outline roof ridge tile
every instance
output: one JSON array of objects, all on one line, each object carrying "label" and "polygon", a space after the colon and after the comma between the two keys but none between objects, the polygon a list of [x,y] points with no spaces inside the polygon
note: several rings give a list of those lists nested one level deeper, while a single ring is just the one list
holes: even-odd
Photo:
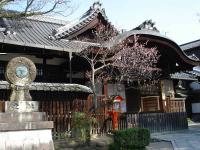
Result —
[{"label": "roof ridge tile", "polygon": [[107,16],[105,14],[105,8],[104,10],[101,6],[102,4],[98,1],[94,3],[86,13],[85,13],[77,20],[75,20],[75,21],[65,25],[66,26],[63,26],[57,29],[55,29],[56,33],[55,31],[53,35],[52,36],[56,39],[58,39],[63,37],[67,35],[67,31],[72,30],[74,32],[75,32],[81,29],[85,25],[89,24],[89,22],[90,22],[96,18],[99,14],[100,13],[104,18],[104,19],[108,21]]}]

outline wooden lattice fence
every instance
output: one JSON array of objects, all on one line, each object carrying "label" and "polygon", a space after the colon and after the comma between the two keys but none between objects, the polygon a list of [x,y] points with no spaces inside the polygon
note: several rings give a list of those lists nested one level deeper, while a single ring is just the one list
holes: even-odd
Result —
[{"label": "wooden lattice fence", "polygon": [[[118,124],[119,130],[127,128],[136,127],[148,128],[152,132],[175,131],[173,130],[185,129],[188,127],[187,120],[187,116],[186,112],[173,112],[169,113],[125,113],[120,115]],[[91,96],[88,100],[75,99],[70,101],[48,100],[40,101],[40,111],[46,112],[48,120],[54,121],[54,125],[53,132],[55,137],[63,137],[65,133],[71,131],[71,125],[72,113],[76,111],[83,112],[88,112],[93,104]],[[97,113],[91,115],[97,119],[98,123],[94,125],[92,125],[91,134],[100,134],[98,135],[106,134],[112,130],[112,123],[111,119],[106,112],[105,101],[104,96],[98,98],[98,105],[102,107],[95,112]],[[4,102],[5,101],[1,101],[0,108],[3,108]]]},{"label": "wooden lattice fence", "polygon": [[[152,132],[159,132],[179,130],[188,128],[187,119],[187,114],[184,112],[175,112],[171,113],[125,113],[120,115],[119,118],[118,126],[119,130],[129,128],[136,127],[147,128]],[[54,121],[54,130],[53,128],[54,137],[63,137],[65,133],[71,131],[71,125],[72,113],[76,111],[83,112],[88,112],[89,108],[91,107],[92,103],[91,101],[81,100],[76,99],[78,100],[70,101],[47,101],[41,102],[41,111],[43,111],[47,113],[48,119]],[[107,115],[103,108],[98,112],[94,114],[89,114],[93,117],[96,118],[98,124],[92,125],[91,131],[91,134],[95,134],[102,135],[106,134],[111,131],[112,131],[112,122],[111,118]],[[102,99],[99,99],[99,103],[104,103]]]}]

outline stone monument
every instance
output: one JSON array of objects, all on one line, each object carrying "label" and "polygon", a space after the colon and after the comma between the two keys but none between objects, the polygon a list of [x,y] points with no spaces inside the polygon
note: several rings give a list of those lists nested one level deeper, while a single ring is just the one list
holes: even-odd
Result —
[{"label": "stone monument", "polygon": [[10,100],[5,102],[5,112],[0,113],[0,150],[54,150],[54,148],[51,129],[53,128],[53,121],[47,121],[46,114],[43,112],[39,112],[39,103],[36,101],[32,101],[29,91],[29,86],[34,80],[36,76],[36,67],[32,61],[24,57],[16,57],[9,61],[7,66],[5,75],[7,80],[10,84],[11,91]]}]

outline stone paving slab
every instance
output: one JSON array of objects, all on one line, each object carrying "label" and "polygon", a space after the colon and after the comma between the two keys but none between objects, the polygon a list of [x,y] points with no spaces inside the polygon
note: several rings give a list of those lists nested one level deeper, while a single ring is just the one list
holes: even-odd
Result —
[{"label": "stone paving slab", "polygon": [[[55,146],[55,150],[108,150],[108,145],[113,142],[113,140],[111,136],[95,136],[97,137],[92,137],[91,142],[89,146],[78,146],[77,143],[71,144],[67,143],[70,142],[66,139],[67,140],[62,140],[54,141]],[[145,150],[173,150],[173,146],[172,146],[171,142],[167,141],[163,141],[157,140],[156,141],[152,141],[149,146],[147,146]]]},{"label": "stone paving slab", "polygon": [[150,143],[150,145],[146,147],[146,150],[173,150],[173,147],[171,142],[163,141],[159,141],[161,142],[156,142]]},{"label": "stone paving slab", "polygon": [[196,125],[194,126],[190,126],[188,130],[183,130],[174,132],[160,133],[155,133],[150,136],[153,138],[155,138],[164,140],[171,141],[174,148],[174,150],[200,150],[200,125]]},{"label": "stone paving slab", "polygon": [[80,143],[73,141],[69,141],[69,139],[67,139],[60,141],[54,141],[55,149],[56,150],[108,150],[108,145],[112,143],[113,143],[113,138],[110,136],[93,136],[92,138],[91,136],[91,141],[90,145],[80,145]]}]

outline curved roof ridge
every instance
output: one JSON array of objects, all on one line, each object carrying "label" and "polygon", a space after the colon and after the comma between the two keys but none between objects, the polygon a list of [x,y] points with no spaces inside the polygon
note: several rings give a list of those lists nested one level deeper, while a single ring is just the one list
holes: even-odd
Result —
[{"label": "curved roof ridge", "polygon": [[158,32],[160,31],[156,28],[155,24],[156,23],[152,21],[152,19],[148,20],[146,20],[141,24],[137,27],[131,30],[150,30]]},{"label": "curved roof ridge", "polygon": [[27,17],[28,20],[41,21],[41,22],[52,23],[60,25],[64,25],[69,24],[69,21],[64,20],[60,19],[58,19],[54,17],[43,15],[35,15],[37,16],[33,16]]},{"label": "curved roof ridge", "polygon": [[119,43],[126,38],[132,35],[138,35],[142,34],[147,35],[151,35],[164,38],[174,42],[175,43],[177,43],[170,38],[165,35],[160,34],[160,32],[154,30],[144,29],[141,30],[140,28],[140,30],[136,29],[131,29],[133,30],[126,31],[112,38],[109,42],[105,42],[104,44],[109,47],[113,47],[112,46],[117,44],[118,43]]},{"label": "curved roof ridge", "polygon": [[185,43],[179,45],[182,46],[196,42],[199,42],[200,40],[200,39],[196,39],[198,40],[195,40]]},{"label": "curved roof ridge", "polygon": [[193,49],[200,46],[200,39],[198,39],[196,40],[182,44],[180,46],[183,51],[187,51],[188,50]]},{"label": "curved roof ridge", "polygon": [[107,15],[106,17],[105,10],[100,6],[103,5],[99,2],[97,2],[93,3],[93,4],[87,12],[82,15],[79,19],[68,24],[57,29],[54,29],[53,34],[54,35],[49,38],[52,38],[59,39],[66,36],[71,35],[75,32],[79,30],[84,27],[84,26],[88,24],[97,17],[99,13],[103,16],[106,21],[107,19]]},{"label": "curved roof ridge", "polygon": [[199,65],[200,63],[200,61],[196,59],[188,57],[184,51],[182,51],[178,44],[174,41],[166,36],[161,34],[158,32],[154,30],[142,29],[144,30],[132,30],[124,32],[123,33],[116,36],[109,41],[104,43],[104,46],[108,47],[112,47],[117,44],[121,42],[127,38],[133,35],[139,35],[139,36],[143,35],[147,35],[153,37],[162,38],[163,40],[167,40],[168,42],[173,43],[174,46],[175,44],[175,49],[177,54],[189,64],[194,65]]}]

